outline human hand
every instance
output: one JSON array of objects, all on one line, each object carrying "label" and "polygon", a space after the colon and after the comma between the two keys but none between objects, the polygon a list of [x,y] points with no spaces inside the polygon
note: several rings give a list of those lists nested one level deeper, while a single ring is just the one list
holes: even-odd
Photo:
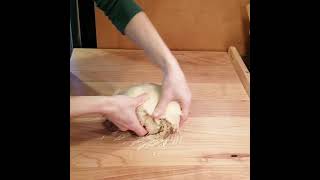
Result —
[{"label": "human hand", "polygon": [[192,96],[189,88],[183,73],[181,69],[177,68],[167,72],[164,76],[164,78],[162,84],[162,93],[158,104],[153,114],[153,117],[157,119],[161,117],[161,116],[165,111],[169,102],[173,101],[177,101],[180,105],[182,110],[180,125],[181,127],[185,121],[186,121],[188,116],[191,103],[191,100]]},{"label": "human hand", "polygon": [[110,97],[109,104],[105,104],[105,109],[103,110],[103,114],[118,127],[121,131],[125,131],[129,130],[133,131],[139,136],[143,136],[147,134],[148,133],[143,127],[140,123],[137,117],[136,112],[136,108],[144,103],[147,99],[147,94],[143,94],[139,96],[134,98],[133,98],[123,95],[117,95]]}]

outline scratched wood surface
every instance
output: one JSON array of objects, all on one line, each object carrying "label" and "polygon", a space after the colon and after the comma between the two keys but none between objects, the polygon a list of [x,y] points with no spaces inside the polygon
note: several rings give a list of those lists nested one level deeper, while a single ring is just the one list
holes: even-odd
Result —
[{"label": "scratched wood surface", "polygon": [[[122,141],[115,141],[107,132],[100,117],[92,116],[74,119],[70,120],[70,161],[71,179],[159,179],[250,179],[250,118],[249,98],[236,73],[231,63],[227,52],[219,52],[175,51],[174,53],[187,77],[193,96],[192,105],[189,118],[180,132],[182,138],[180,144],[168,144],[165,149],[161,147],[153,147],[146,149],[137,150],[134,146],[130,146]],[[111,95],[116,90],[135,84],[146,82],[161,83],[161,72],[156,66],[152,65],[140,50],[74,49],[70,64],[70,95]]]}]

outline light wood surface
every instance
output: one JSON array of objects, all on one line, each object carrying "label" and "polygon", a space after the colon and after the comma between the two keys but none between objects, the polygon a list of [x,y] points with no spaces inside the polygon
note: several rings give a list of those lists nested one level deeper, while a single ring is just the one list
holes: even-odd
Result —
[{"label": "light wood surface", "polygon": [[[189,180],[198,179],[249,179],[250,169],[250,119],[249,98],[234,69],[227,52],[201,52],[175,51],[174,53],[187,77],[193,96],[192,104],[189,118],[181,130],[182,143],[174,145],[170,144],[164,149],[157,147],[137,151],[134,147],[115,141],[107,134],[100,118],[94,116],[75,119],[70,120],[70,159],[71,179],[77,180],[104,179],[115,179],[119,180],[126,179],[185,179]],[[112,50],[90,49],[74,49],[70,64],[70,95],[110,95],[119,88],[123,88],[133,84],[148,82],[161,83],[161,73],[158,68],[151,64],[141,50]]]},{"label": "light wood surface", "polygon": [[[237,47],[241,55],[246,55],[248,40],[248,18],[246,10],[246,6],[250,0],[229,0],[227,1],[219,0],[135,0],[144,10],[171,50],[199,50],[222,51],[227,51],[228,47],[233,46]],[[135,45],[124,36],[120,34],[100,9],[96,7],[96,24],[97,44],[98,48],[133,49],[138,49]]]},{"label": "light wood surface", "polygon": [[250,20],[250,5],[249,3],[246,7],[247,12],[249,20]]},{"label": "light wood surface", "polygon": [[235,47],[230,47],[228,52],[230,56],[231,61],[234,66],[235,69],[243,85],[246,90],[247,93],[250,97],[250,73],[247,68],[244,62],[239,54],[239,53]]}]

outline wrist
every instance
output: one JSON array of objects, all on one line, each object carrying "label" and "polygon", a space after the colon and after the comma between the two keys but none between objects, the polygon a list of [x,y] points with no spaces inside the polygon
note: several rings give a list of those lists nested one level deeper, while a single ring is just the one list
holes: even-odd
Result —
[{"label": "wrist", "polygon": [[164,63],[164,67],[162,69],[163,72],[165,76],[166,76],[179,72],[177,73],[181,72],[181,69],[175,57],[172,54],[170,55],[166,57],[165,56]]},{"label": "wrist", "polygon": [[71,117],[75,117],[84,115],[93,114],[101,114],[105,105],[105,102],[104,104],[106,97],[104,96],[77,96],[75,97],[70,97],[70,115]]},{"label": "wrist", "polygon": [[96,109],[98,109],[100,114],[102,114],[106,116],[109,116],[113,111],[114,113],[115,105],[116,107],[115,103],[114,98],[113,96],[105,96],[99,104],[97,104],[98,108]]}]

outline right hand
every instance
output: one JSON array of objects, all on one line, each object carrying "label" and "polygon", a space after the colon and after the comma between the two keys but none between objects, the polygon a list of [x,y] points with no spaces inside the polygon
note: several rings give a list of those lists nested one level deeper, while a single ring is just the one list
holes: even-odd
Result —
[{"label": "right hand", "polygon": [[125,131],[129,130],[133,131],[139,136],[143,136],[147,134],[148,133],[143,127],[140,123],[137,117],[136,110],[136,108],[144,103],[147,99],[147,94],[143,94],[139,96],[134,98],[133,98],[123,95],[116,95],[111,97],[111,104],[106,104],[106,108],[103,112],[104,115],[118,127],[121,131]]}]

